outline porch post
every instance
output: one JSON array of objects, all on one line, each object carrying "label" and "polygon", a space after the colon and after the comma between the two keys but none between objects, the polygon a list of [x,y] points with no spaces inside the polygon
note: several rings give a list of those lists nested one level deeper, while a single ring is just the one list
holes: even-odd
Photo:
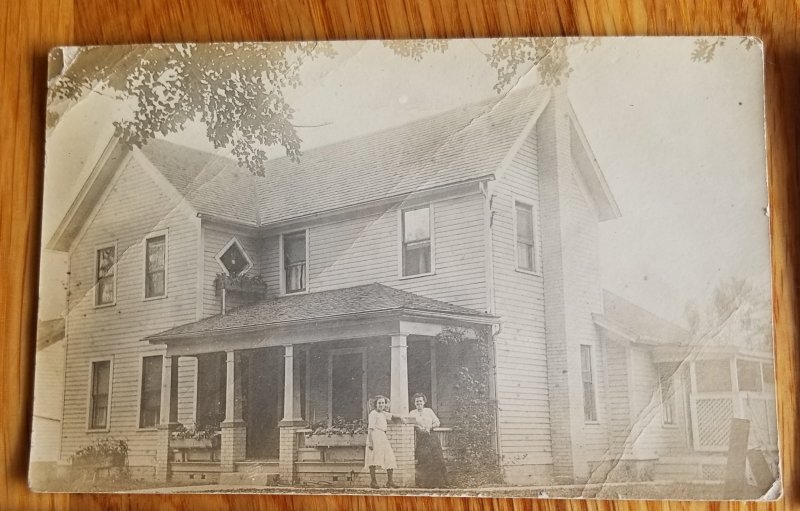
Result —
[{"label": "porch post", "polygon": [[173,388],[173,380],[177,380],[177,359],[173,365],[172,356],[163,356],[162,363],[161,393],[159,417],[159,423],[157,427],[156,458],[156,481],[167,482],[169,478],[170,448],[170,434],[177,423],[177,397],[173,398],[173,392],[178,389]]},{"label": "porch post", "polygon": [[393,335],[391,338],[391,361],[390,390],[391,412],[396,415],[406,415],[409,413],[408,400],[408,374],[407,351],[407,335]]},{"label": "porch post", "polygon": [[242,419],[241,400],[241,375],[237,368],[240,363],[238,353],[233,350],[226,350],[226,396],[225,419],[221,424],[221,472],[235,472],[235,462],[244,460],[246,453],[246,427]]},{"label": "porch post", "polygon": [[279,473],[280,481],[285,484],[294,484],[297,479],[296,465],[297,457],[297,452],[300,446],[298,439],[298,430],[305,428],[306,424],[300,416],[300,409],[296,402],[294,383],[294,350],[292,345],[284,345],[284,416],[280,423],[279,456]]}]

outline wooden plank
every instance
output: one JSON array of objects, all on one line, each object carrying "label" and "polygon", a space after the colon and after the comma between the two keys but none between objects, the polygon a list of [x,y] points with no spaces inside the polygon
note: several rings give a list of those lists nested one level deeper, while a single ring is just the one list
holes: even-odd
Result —
[{"label": "wooden plank", "polygon": [[[483,499],[302,496],[275,495],[234,498],[220,495],[186,496],[32,494],[26,487],[26,474],[34,337],[43,134],[43,103],[46,74],[45,52],[52,45],[192,40],[207,41],[404,37],[584,34],[588,35],[751,34],[765,39],[766,61],[772,242],[776,288],[776,357],[784,475],[787,485],[783,502],[747,504],[749,510],[789,509],[798,506],[796,425],[798,376],[796,295],[800,282],[794,268],[798,268],[798,224],[790,206],[798,201],[797,136],[800,37],[798,7],[792,0],[755,0],[746,4],[716,0],[618,1],[566,1],[546,6],[538,2],[475,0],[443,0],[440,4],[399,0],[371,4],[360,0],[289,2],[211,0],[197,1],[142,0],[133,6],[128,2],[88,2],[84,0],[32,0],[0,4],[0,26],[4,27],[0,60],[0,116],[4,134],[0,139],[0,261],[4,262],[4,276],[0,281],[0,314],[2,382],[0,397],[6,406],[1,419],[0,451],[4,461],[0,487],[0,509],[29,509],[122,510],[164,508],[180,510],[243,509],[407,509],[455,510],[489,508],[501,511],[524,509],[683,510],[693,511],[719,509],[720,504],[668,502],[572,502]],[[726,509],[745,509],[745,505],[725,504]]]}]

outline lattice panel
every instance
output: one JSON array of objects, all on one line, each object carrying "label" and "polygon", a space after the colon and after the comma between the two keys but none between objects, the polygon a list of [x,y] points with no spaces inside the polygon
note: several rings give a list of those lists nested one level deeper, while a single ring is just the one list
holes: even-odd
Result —
[{"label": "lattice panel", "polygon": [[731,398],[697,398],[696,400],[698,438],[698,445],[702,447],[727,447],[729,438],[731,418],[733,417],[733,403]]},{"label": "lattice panel", "polygon": [[725,477],[725,465],[702,465],[702,473],[704,481],[723,481]]}]

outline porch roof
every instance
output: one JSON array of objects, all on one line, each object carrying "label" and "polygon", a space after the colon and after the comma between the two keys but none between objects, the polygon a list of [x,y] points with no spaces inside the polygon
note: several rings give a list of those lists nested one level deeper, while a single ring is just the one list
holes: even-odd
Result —
[{"label": "porch roof", "polygon": [[333,290],[292,295],[268,299],[236,309],[224,315],[219,314],[194,322],[178,326],[160,333],[149,336],[145,340],[155,343],[170,340],[202,337],[212,334],[232,333],[260,328],[265,328],[389,313],[415,315],[453,319],[479,324],[494,324],[499,318],[482,312],[404,291],[377,283],[365,285]]}]

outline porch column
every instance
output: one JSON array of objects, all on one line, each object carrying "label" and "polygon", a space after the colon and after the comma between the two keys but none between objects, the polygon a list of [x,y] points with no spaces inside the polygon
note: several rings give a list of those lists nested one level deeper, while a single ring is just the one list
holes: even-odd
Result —
[{"label": "porch column", "polygon": [[237,371],[237,367],[240,363],[237,351],[230,350],[226,352],[226,398],[225,419],[221,424],[221,468],[222,472],[235,472],[235,462],[244,460],[246,453],[246,427],[242,419],[241,396],[242,384],[240,371]]},{"label": "porch column", "polygon": [[161,395],[160,403],[159,422],[157,426],[156,457],[156,481],[166,482],[169,478],[170,448],[170,434],[177,424],[177,398],[174,394],[177,389],[177,358],[173,364],[173,356],[164,356],[162,360]]},{"label": "porch column", "polygon": [[285,484],[292,484],[296,482],[297,476],[296,469],[297,451],[299,447],[298,430],[305,428],[306,424],[300,415],[300,407],[295,394],[294,377],[294,350],[292,345],[284,345],[284,416],[280,423],[279,456],[279,471],[280,481]]},{"label": "porch column", "polygon": [[407,351],[407,335],[393,335],[391,338],[391,378],[390,388],[391,412],[396,415],[408,415],[409,411],[408,400],[408,374]]}]

